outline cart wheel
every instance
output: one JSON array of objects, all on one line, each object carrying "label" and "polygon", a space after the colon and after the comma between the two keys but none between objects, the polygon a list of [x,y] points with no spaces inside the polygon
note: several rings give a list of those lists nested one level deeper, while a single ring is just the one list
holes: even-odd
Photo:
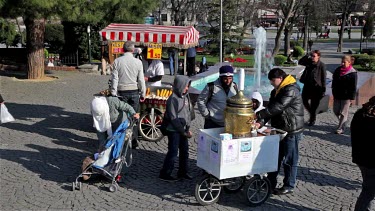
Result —
[{"label": "cart wheel", "polygon": [[82,182],[78,182],[77,187],[76,186],[77,190],[81,191],[82,189]]},{"label": "cart wheel", "polygon": [[109,187],[109,191],[112,192],[116,192],[118,190],[118,186],[115,184],[111,184]]},{"label": "cart wheel", "polygon": [[199,204],[204,205],[208,205],[216,203],[219,199],[219,198],[221,191],[221,184],[219,180],[213,176],[211,175],[206,174],[200,179],[196,185],[195,190],[195,197]]},{"label": "cart wheel", "polygon": [[141,116],[140,121],[138,126],[139,131],[142,136],[144,140],[149,141],[155,142],[160,141],[163,137],[163,136],[159,128],[160,128],[163,119],[162,115],[157,113],[157,112],[152,113],[146,113]]},{"label": "cart wheel", "polygon": [[258,176],[253,176],[248,182],[245,188],[246,192],[246,197],[249,203],[252,207],[258,206],[264,203],[269,197],[271,193],[271,184],[268,178],[264,177],[262,178]]},{"label": "cart wheel", "polygon": [[76,187],[76,183],[74,182],[72,182],[72,191],[75,191]]},{"label": "cart wheel", "polygon": [[229,183],[229,185],[225,185],[223,188],[226,193],[235,193],[237,192],[244,186],[245,182],[245,177],[237,177],[235,178],[227,179],[222,182],[227,183]]}]

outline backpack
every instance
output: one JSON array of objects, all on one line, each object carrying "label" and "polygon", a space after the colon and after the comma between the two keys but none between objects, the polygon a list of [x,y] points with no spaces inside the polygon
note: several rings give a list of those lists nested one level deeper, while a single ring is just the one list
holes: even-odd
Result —
[{"label": "backpack", "polygon": [[[214,82],[211,82],[207,84],[209,89],[208,99],[206,104],[208,104],[212,98],[213,94],[214,86]],[[234,88],[236,92],[236,94],[238,93],[238,89],[237,84],[233,81],[232,83],[234,84]]]}]

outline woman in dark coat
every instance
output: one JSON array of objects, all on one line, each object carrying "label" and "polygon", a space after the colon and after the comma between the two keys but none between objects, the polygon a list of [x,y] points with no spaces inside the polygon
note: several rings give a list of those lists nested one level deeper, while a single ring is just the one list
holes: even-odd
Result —
[{"label": "woman in dark coat", "polygon": [[338,126],[335,132],[337,134],[342,134],[344,131],[348,117],[349,107],[353,100],[355,99],[357,83],[357,71],[352,67],[351,56],[347,55],[342,57],[342,62],[341,66],[336,69],[333,75],[332,86],[332,92],[334,100],[333,110],[339,121]]},{"label": "woman in dark coat", "polygon": [[309,59],[307,55],[300,60],[298,64],[306,66],[304,71],[299,81],[304,84],[302,95],[303,102],[304,106],[310,115],[309,126],[314,126],[316,119],[316,111],[319,105],[320,101],[325,94],[326,88],[326,71],[325,64],[320,61],[321,54],[319,50],[315,50],[310,53],[311,57]]}]

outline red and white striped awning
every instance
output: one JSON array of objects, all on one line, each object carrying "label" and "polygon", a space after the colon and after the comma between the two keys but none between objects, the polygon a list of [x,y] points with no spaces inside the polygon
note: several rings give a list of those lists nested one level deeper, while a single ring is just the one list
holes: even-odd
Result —
[{"label": "red and white striped awning", "polygon": [[164,47],[173,47],[181,49],[186,49],[190,47],[198,46],[199,36],[199,32],[192,26],[167,26],[157,25],[135,24],[120,24],[112,23],[105,28],[99,32],[101,37],[102,41],[134,41],[138,45],[146,45],[149,43],[160,43]]}]

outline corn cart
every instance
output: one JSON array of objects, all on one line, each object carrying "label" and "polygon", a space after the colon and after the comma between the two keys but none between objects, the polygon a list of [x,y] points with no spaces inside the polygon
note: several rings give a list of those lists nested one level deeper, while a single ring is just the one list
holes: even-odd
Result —
[{"label": "corn cart", "polygon": [[[186,75],[186,50],[191,47],[196,47],[199,43],[199,32],[192,26],[168,26],[144,24],[126,24],[112,23],[99,32],[102,43],[102,62],[105,63],[107,59],[110,64],[118,57],[124,53],[123,46],[126,41],[133,41],[135,45],[147,48],[147,59],[162,59],[163,49],[168,48],[172,48],[184,51],[183,74]],[[171,86],[164,86],[160,87],[147,87],[147,96],[145,101],[140,103],[141,107],[141,114],[140,123],[138,127],[140,134],[144,140],[151,141],[159,141],[163,136],[158,128],[160,126],[165,108],[166,100],[171,93]],[[174,64],[175,74],[177,73],[179,62],[178,53],[175,53]]]},{"label": "corn cart", "polygon": [[138,129],[140,134],[144,140],[149,141],[157,142],[163,138],[163,136],[159,128],[160,128],[163,119],[164,111],[165,113],[166,102],[168,98],[172,93],[172,86],[164,84],[163,86],[151,86],[147,87],[145,101],[141,102],[140,103],[141,114],[138,126]]},{"label": "corn cart", "polygon": [[276,135],[270,135],[260,134],[256,137],[233,139],[222,139],[220,134],[224,134],[224,128],[217,128],[213,129],[201,129],[198,135],[197,166],[204,170],[205,173],[197,181],[195,188],[195,199],[202,205],[209,205],[217,202],[222,191],[229,193],[237,192],[243,188],[245,192],[247,200],[250,206],[258,206],[264,203],[269,197],[272,191],[270,182],[267,178],[267,172],[273,172],[277,170],[278,164],[279,141],[286,135],[286,131],[276,130]]}]

